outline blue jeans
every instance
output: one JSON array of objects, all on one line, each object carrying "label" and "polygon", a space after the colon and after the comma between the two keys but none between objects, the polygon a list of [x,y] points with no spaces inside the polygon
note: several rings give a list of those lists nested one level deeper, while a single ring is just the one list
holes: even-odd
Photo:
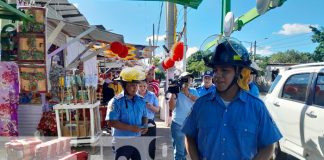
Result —
[{"label": "blue jeans", "polygon": [[181,130],[182,126],[172,121],[171,125],[171,129],[172,139],[174,151],[174,159],[177,160],[186,160],[186,151],[184,141],[185,136],[182,132]]}]

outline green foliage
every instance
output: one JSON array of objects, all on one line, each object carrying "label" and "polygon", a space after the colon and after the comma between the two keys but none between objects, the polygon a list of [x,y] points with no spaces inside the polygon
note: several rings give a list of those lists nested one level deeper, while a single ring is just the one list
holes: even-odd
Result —
[{"label": "green foliage", "polygon": [[298,64],[299,63],[307,63],[314,62],[313,57],[312,59],[312,54],[308,53],[301,52],[294,50],[288,50],[284,52],[280,52],[271,55],[268,61],[270,63],[294,63]]},{"label": "green foliage", "polygon": [[163,81],[166,77],[164,72],[159,69],[156,69],[155,74],[155,78],[158,79],[159,79],[160,83],[163,78]]},{"label": "green foliage", "polygon": [[265,71],[270,58],[271,57],[265,56],[264,57],[262,56],[257,54],[256,56],[256,60],[257,64],[262,70],[263,71],[259,71],[258,73],[259,75],[263,75],[265,74],[264,70]]},{"label": "green foliage", "polygon": [[320,29],[310,26],[311,29],[314,34],[312,37],[312,41],[315,43],[319,43],[319,44],[316,48],[314,52],[314,59],[315,61],[320,62],[324,61],[324,28],[322,27],[320,28],[322,29]]},{"label": "green foliage", "polygon": [[188,72],[192,73],[195,77],[198,77],[200,74],[201,73],[209,69],[205,66],[203,59],[203,57],[209,53],[208,51],[197,51],[197,52],[191,55],[188,59],[187,64],[187,68],[186,68]]},{"label": "green foliage", "polygon": [[152,62],[154,66],[158,66],[160,64],[161,58],[160,57],[156,57],[156,56],[152,58]]}]

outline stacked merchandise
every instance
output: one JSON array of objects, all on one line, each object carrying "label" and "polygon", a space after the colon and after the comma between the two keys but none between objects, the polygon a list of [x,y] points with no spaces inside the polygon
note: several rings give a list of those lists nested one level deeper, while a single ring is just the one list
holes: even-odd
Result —
[{"label": "stacked merchandise", "polygon": [[66,160],[76,160],[74,159],[83,160],[87,160],[89,156],[87,152],[83,151],[78,152],[72,151],[71,152],[70,138],[64,137],[60,138],[54,139],[44,142],[37,138],[31,138],[16,140],[10,140],[12,141],[6,143],[5,145],[7,156],[6,158],[10,160],[42,160],[46,159],[49,160],[55,160],[59,159]]},{"label": "stacked merchandise", "polygon": [[[98,79],[97,75],[86,75],[82,72],[78,74],[72,74],[72,72],[68,72],[63,76],[59,77],[60,95],[60,99],[61,105],[70,105],[72,109],[76,106],[83,106],[95,104],[97,102],[96,97],[96,91]],[[82,108],[84,109],[75,109],[59,110],[60,121],[60,125],[62,132],[62,136],[81,137],[86,137],[90,135],[90,113],[89,109]]]}]

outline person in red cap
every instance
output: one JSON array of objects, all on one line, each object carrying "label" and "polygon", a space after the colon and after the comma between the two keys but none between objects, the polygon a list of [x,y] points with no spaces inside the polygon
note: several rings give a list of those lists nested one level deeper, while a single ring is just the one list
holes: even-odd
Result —
[{"label": "person in red cap", "polygon": [[148,90],[152,92],[158,97],[159,95],[159,81],[155,80],[155,66],[152,66],[148,68],[146,72],[146,80],[149,85],[148,86]]}]

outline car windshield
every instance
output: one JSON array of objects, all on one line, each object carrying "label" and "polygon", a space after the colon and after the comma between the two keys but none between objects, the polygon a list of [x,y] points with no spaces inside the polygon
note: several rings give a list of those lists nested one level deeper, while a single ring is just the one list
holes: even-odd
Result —
[{"label": "car windshield", "polygon": [[281,78],[283,76],[279,75],[278,75],[272,83],[272,84],[268,92],[269,93],[271,93],[274,89],[277,84]]}]

